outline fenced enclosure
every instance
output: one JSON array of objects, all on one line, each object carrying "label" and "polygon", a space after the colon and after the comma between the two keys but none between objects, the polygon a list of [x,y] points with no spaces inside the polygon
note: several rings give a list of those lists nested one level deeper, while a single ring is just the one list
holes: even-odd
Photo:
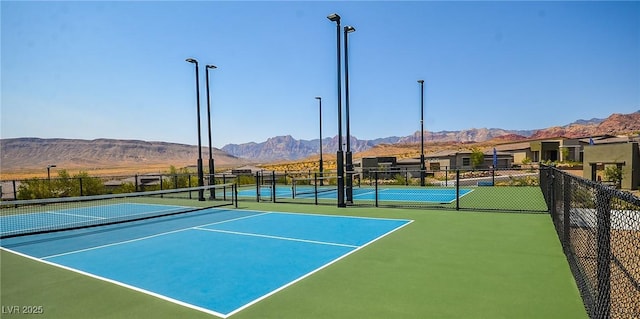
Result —
[{"label": "fenced enclosure", "polygon": [[[346,197],[348,206],[457,210],[523,213],[550,213],[572,272],[580,291],[586,309],[591,318],[640,318],[640,198],[612,187],[568,174],[554,167],[542,166],[538,169],[464,170],[414,171],[410,170],[353,172],[352,198]],[[206,194],[207,199],[268,202],[316,205],[337,205],[337,172],[293,172],[259,171],[251,174],[232,175],[228,174],[205,175],[204,185],[232,183],[233,187],[223,188]],[[3,200],[28,199],[36,195],[53,197],[90,196],[112,193],[163,191],[195,186],[199,183],[196,174],[152,174],[147,175],[3,181]],[[183,193],[185,198],[197,199],[200,195],[192,190]],[[421,186],[423,177],[426,183]],[[162,193],[168,198],[169,193]]]},{"label": "fenced enclosure", "polygon": [[[480,210],[508,212],[546,213],[548,210],[539,186],[537,170],[475,170],[471,171],[455,170],[428,171],[424,172],[426,182],[425,186],[421,186],[420,171],[407,170],[391,172],[387,171],[370,171],[365,174],[353,173],[353,186],[350,193],[347,185],[345,192],[348,206],[359,206],[465,210]],[[246,184],[240,187],[239,200],[247,200],[322,205],[337,205],[337,172],[284,172],[262,171],[255,174],[253,186]]]},{"label": "fenced enclosure", "polygon": [[591,318],[640,318],[640,198],[618,190],[610,186],[573,176],[553,167],[543,166],[540,171],[541,188],[549,208],[556,229],[568,261],[582,296],[586,308]]}]

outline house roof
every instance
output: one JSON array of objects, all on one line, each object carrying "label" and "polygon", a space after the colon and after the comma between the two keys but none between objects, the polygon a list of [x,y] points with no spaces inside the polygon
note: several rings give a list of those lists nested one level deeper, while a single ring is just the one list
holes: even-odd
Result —
[{"label": "house roof", "polygon": [[593,145],[602,144],[627,143],[634,142],[640,142],[640,136],[598,136],[600,137],[586,138],[580,139],[580,143],[590,144],[590,140],[593,140]]}]

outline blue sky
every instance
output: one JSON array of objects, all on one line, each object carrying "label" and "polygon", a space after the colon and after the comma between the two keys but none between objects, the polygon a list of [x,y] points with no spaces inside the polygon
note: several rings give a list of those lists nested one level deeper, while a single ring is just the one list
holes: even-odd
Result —
[{"label": "blue sky", "polygon": [[57,2],[1,1],[1,137],[81,138],[112,138],[197,144],[195,81],[194,65],[184,61],[191,56],[200,62],[202,143],[207,146],[205,64],[214,64],[219,68],[210,72],[213,142],[216,148],[230,143],[261,142],[272,136],[289,135],[301,140],[318,138],[318,105],[315,96],[323,97],[323,137],[337,135],[336,25],[325,17],[335,11],[342,16],[342,25],[353,25],[358,31],[349,35],[349,65],[351,134],[360,139],[410,135],[420,129],[420,89],[417,79],[425,79],[425,130],[436,131],[475,128],[534,129],[567,124],[578,119],[603,118],[613,113],[631,113],[640,109],[640,2],[402,2],[216,1],[182,2],[148,1],[86,2]]}]

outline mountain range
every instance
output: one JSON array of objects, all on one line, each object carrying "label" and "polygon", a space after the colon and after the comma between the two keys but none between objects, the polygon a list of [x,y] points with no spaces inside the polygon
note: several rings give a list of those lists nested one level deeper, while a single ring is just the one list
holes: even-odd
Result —
[{"label": "mountain range", "polygon": [[[120,166],[148,166],[156,165],[193,166],[198,156],[197,146],[173,143],[132,140],[99,139],[93,140],[65,139],[16,138],[0,139],[0,168],[1,172],[31,168],[41,168],[53,164],[67,168],[80,168],[85,169]],[[485,128],[456,131],[425,132],[425,142],[453,143],[484,142],[502,143],[527,139],[542,139],[562,136],[570,138],[612,134],[628,134],[640,132],[640,111],[629,114],[613,114],[605,119],[578,120],[567,125],[537,130],[506,130],[495,128]],[[221,149],[213,149],[216,168],[240,166],[250,163],[264,163],[277,161],[301,159],[318,154],[319,140],[298,140],[289,135],[270,138],[262,143],[227,144]],[[374,153],[377,147],[392,144],[415,144],[420,142],[420,131],[409,136],[380,138],[372,140],[362,140],[352,137],[350,141],[353,154],[360,152]],[[323,152],[328,154],[336,151],[338,147],[337,137],[323,139]],[[208,149],[203,147],[204,165],[207,167]]]},{"label": "mountain range", "polygon": [[[605,119],[593,118],[589,120],[578,120],[567,125],[536,130],[507,130],[496,128],[475,128],[457,131],[424,132],[425,142],[484,142],[492,140],[499,142],[507,142],[528,139],[539,139],[563,136],[568,138],[577,137],[583,137],[593,135],[631,133],[640,131],[640,111],[629,114],[613,114]],[[223,151],[240,158],[250,158],[265,162],[281,160],[296,160],[318,154],[319,139],[309,140],[298,140],[289,135],[269,138],[266,142],[259,143],[229,144],[222,147]],[[380,144],[412,144],[420,142],[420,132],[416,131],[413,135],[402,137],[390,137],[371,140],[360,140],[352,136],[350,142],[351,150],[355,153],[369,150]],[[334,153],[338,148],[337,137],[322,139],[323,153]]]}]

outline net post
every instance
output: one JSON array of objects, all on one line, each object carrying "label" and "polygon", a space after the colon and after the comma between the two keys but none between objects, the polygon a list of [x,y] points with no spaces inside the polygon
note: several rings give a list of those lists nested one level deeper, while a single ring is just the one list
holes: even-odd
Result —
[{"label": "net post", "polygon": [[459,205],[460,199],[460,187],[459,189],[460,181],[460,170],[458,169],[456,169],[456,179],[455,183],[456,193],[456,211],[459,211],[460,209],[460,203]]}]

